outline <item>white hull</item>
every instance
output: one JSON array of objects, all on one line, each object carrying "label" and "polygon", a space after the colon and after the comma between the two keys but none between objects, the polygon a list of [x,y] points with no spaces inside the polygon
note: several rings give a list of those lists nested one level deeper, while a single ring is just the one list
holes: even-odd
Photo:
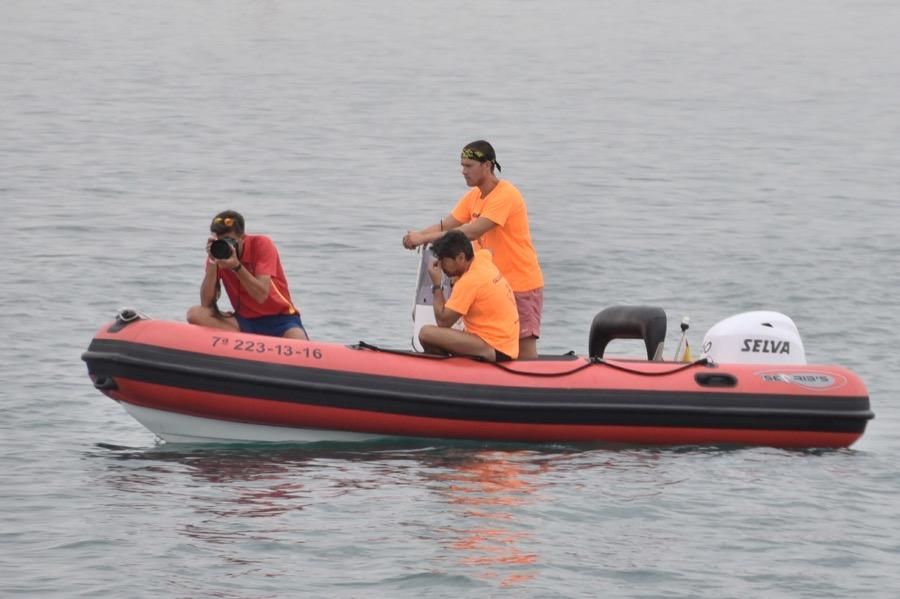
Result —
[{"label": "white hull", "polygon": [[306,443],[330,441],[335,442],[358,442],[386,438],[383,435],[314,429],[292,428],[217,420],[163,411],[137,406],[123,402],[119,402],[129,414],[144,426],[165,441],[172,443],[210,443],[249,442]]}]

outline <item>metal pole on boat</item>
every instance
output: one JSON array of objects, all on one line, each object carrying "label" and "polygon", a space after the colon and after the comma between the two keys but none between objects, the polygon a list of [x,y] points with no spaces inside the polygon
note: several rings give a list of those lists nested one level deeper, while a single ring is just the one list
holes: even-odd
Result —
[{"label": "metal pole on boat", "polygon": [[689,345],[686,337],[686,333],[690,325],[690,320],[689,316],[683,316],[680,326],[682,333],[675,353],[674,360],[688,362],[691,360]]}]

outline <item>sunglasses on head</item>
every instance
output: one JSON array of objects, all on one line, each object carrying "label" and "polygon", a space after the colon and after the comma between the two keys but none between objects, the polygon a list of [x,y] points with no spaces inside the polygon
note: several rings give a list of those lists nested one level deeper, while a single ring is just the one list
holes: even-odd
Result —
[{"label": "sunglasses on head", "polygon": [[222,224],[227,227],[232,227],[234,224],[234,219],[231,217],[215,217],[213,220],[213,224]]}]

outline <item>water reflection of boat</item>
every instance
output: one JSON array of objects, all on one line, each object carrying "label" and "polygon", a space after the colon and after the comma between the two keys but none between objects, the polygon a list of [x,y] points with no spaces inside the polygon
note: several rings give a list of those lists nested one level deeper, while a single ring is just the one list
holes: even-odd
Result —
[{"label": "water reflection of boat", "polygon": [[[122,501],[128,504],[164,506],[178,514],[167,531],[201,548],[201,553],[274,577],[297,575],[295,568],[307,558],[326,569],[319,552],[342,551],[341,547],[353,547],[354,558],[374,565],[362,575],[367,586],[380,572],[378,562],[386,555],[404,556],[414,545],[418,569],[427,576],[442,572],[508,588],[538,577],[540,540],[523,515],[540,509],[542,478],[558,455],[521,450],[487,451],[464,442],[438,448],[419,443],[367,443],[361,451],[357,445],[203,447],[166,445],[146,449],[120,448],[96,454],[103,466],[96,479],[115,496],[138,495]],[[258,552],[260,542],[285,551]]]},{"label": "water reflection of boat", "polygon": [[276,442],[349,441],[398,436],[522,442],[602,442],[640,444],[730,444],[793,447],[846,447],[859,439],[872,415],[866,387],[854,373],[836,366],[690,363],[643,360],[615,360],[571,355],[499,364],[378,349],[364,344],[349,346],[230,333],[175,322],[123,317],[101,328],[83,356],[95,386],[163,440],[174,442]]},{"label": "water reflection of boat", "polygon": [[190,478],[195,484],[227,490],[227,496],[219,496],[207,503],[202,497],[193,497],[194,502],[204,505],[205,510],[218,517],[270,517],[303,510],[309,500],[306,481],[300,474],[315,454],[293,452],[214,450],[207,448],[190,451],[167,451],[161,448],[145,449],[117,447],[100,444],[104,449],[113,449],[115,453],[103,456],[115,458],[110,463],[110,483],[118,490],[152,495],[158,493],[165,484],[164,480],[176,473]]},{"label": "water reflection of boat", "polygon": [[475,569],[477,578],[493,581],[505,587],[514,586],[534,578],[537,570],[532,567],[539,562],[539,555],[528,545],[534,545],[531,532],[517,522],[517,512],[533,500],[537,489],[528,479],[533,473],[545,471],[546,465],[528,462],[529,452],[480,451],[466,456],[464,460],[455,463],[443,461],[448,470],[437,478],[444,484],[447,501],[455,515],[453,526],[446,532],[445,544],[458,556],[458,565]]}]

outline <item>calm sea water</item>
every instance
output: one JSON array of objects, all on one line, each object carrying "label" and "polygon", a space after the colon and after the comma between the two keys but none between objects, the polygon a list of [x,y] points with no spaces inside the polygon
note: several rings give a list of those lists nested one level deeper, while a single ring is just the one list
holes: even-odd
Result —
[{"label": "calm sea water", "polygon": [[[898,294],[900,140],[900,5],[885,0],[484,2],[80,1],[7,0],[0,7],[0,196],[5,254],[0,261],[0,595],[55,597],[588,597],[895,597],[900,584]],[[158,318],[179,319],[197,299],[208,219],[224,207],[243,211],[250,230],[274,237],[312,337],[406,347],[417,257],[400,246],[404,230],[437,221],[464,190],[457,159],[460,146],[479,137],[494,142],[505,175],[524,191],[546,280],[543,352],[586,350],[588,325],[597,310],[618,303],[653,304],[668,310],[671,352],[681,316],[691,315],[693,345],[719,319],[751,309],[781,310],[798,323],[810,361],[850,366],[868,383],[877,418],[857,446],[845,451],[788,452],[774,449],[533,447],[427,443],[302,447],[187,448],[163,445],[90,385],[80,356],[97,328],[121,306],[134,306]]]}]

